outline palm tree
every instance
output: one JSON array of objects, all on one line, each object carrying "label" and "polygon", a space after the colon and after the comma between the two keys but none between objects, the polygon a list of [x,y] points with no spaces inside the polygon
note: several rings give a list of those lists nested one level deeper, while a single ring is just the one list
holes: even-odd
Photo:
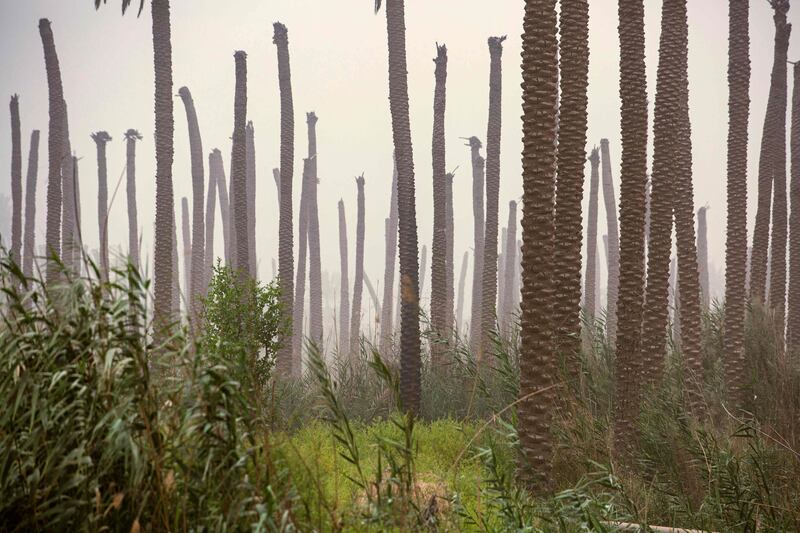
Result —
[{"label": "palm tree", "polygon": [[208,160],[209,175],[208,190],[206,201],[205,222],[204,269],[204,280],[203,293],[205,294],[210,283],[213,270],[213,264],[215,259],[214,252],[214,234],[216,203],[216,195],[217,179],[222,170],[221,152],[215,148],[209,155]]},{"label": "palm tree", "polygon": [[38,172],[38,158],[40,130],[33,130],[31,135],[28,164],[28,170],[26,178],[25,193],[26,197],[25,212],[24,240],[23,245],[23,272],[26,277],[30,277],[33,273],[33,262],[35,239],[36,197],[36,192]]},{"label": "palm tree", "polygon": [[488,41],[490,58],[489,103],[486,156],[486,216],[484,238],[484,255],[482,275],[481,322],[481,340],[478,353],[479,358],[487,351],[490,343],[490,333],[496,323],[497,268],[500,168],[502,69],[501,65],[502,47],[505,36],[500,37],[490,37]]},{"label": "palm tree", "polygon": [[620,245],[617,210],[611,167],[609,144],[608,139],[601,139],[601,175],[608,233],[607,268],[606,328],[609,341],[613,346],[616,342],[618,301],[620,277]]},{"label": "palm tree", "polygon": [[[641,363],[639,357],[644,293],[644,247],[645,195],[647,167],[647,97],[644,52],[644,8],[642,0],[619,0],[620,78],[622,156],[620,186],[619,299],[617,315],[618,322],[616,340],[614,422],[614,450],[625,460],[634,441],[638,404],[637,383]],[[609,242],[613,248],[614,237],[609,227]]]},{"label": "palm tree", "polygon": [[434,203],[431,272],[431,322],[434,338],[431,347],[431,358],[434,365],[441,366],[444,358],[444,346],[440,340],[445,338],[448,327],[447,302],[447,212],[445,141],[445,120],[447,64],[447,46],[437,44],[437,55],[434,59],[435,67],[435,81],[433,109],[432,158],[433,198]]},{"label": "palm tree", "polygon": [[523,293],[521,315],[520,374],[518,408],[520,449],[522,453],[522,465],[518,472],[522,481],[535,491],[545,491],[551,465],[552,445],[550,437],[550,416],[554,407],[556,362],[553,316],[554,292],[554,215],[556,156],[555,150],[557,123],[556,115],[558,74],[555,0],[526,0],[522,34],[523,142],[522,160],[524,216],[522,220],[523,239],[522,258]]},{"label": "palm tree", "polygon": [[501,236],[500,239],[499,252],[497,256],[497,264],[496,266],[498,275],[497,288],[497,310],[496,314],[497,328],[497,332],[502,333],[504,324],[503,322],[505,306],[505,289],[503,276],[505,272],[506,259],[504,251],[507,249],[507,227],[502,227],[500,231]]},{"label": "palm tree", "polygon": [[12,150],[11,165],[11,190],[12,200],[11,255],[14,261],[20,264],[22,260],[22,174],[21,147],[21,140],[19,106],[19,98],[16,94],[11,97],[10,104]]},{"label": "palm tree", "polygon": [[703,309],[708,309],[710,304],[709,281],[708,249],[707,232],[707,207],[703,206],[697,210],[697,256],[699,280],[701,300]]},{"label": "palm tree", "polygon": [[307,116],[308,136],[309,182],[307,210],[308,224],[309,274],[310,303],[309,307],[310,329],[311,339],[321,350],[323,339],[322,294],[319,217],[318,213],[317,190],[318,177],[317,172],[316,126],[318,119],[314,112],[309,112]]},{"label": "palm tree", "polygon": [[[729,0],[728,101],[727,180],[727,218],[725,275],[724,352],[727,357],[725,364],[725,374],[729,400],[736,406],[743,406],[745,381],[744,358],[745,286],[748,257],[747,244],[747,147],[748,141],[750,66],[749,53],[749,0]],[[791,312],[791,294],[790,290],[790,316]]]},{"label": "palm tree", "polygon": [[112,140],[109,134],[105,131],[99,131],[91,134],[91,138],[95,141],[97,152],[98,178],[98,212],[99,234],[99,247],[101,274],[103,280],[108,281],[109,271],[108,230],[108,194],[107,171],[106,144]]},{"label": "palm tree", "polygon": [[514,201],[509,201],[509,213],[508,224],[506,232],[506,245],[504,255],[504,270],[501,274],[505,281],[503,285],[504,293],[501,319],[502,333],[505,338],[509,338],[511,333],[512,313],[512,304],[514,297],[514,286],[513,281],[517,263],[516,250],[517,203]]},{"label": "palm tree", "polygon": [[587,257],[584,294],[584,307],[589,320],[589,324],[593,324],[597,308],[596,300],[597,278],[597,230],[598,206],[599,163],[600,163],[599,151],[595,146],[588,159],[591,165],[590,188],[587,228]]},{"label": "palm tree", "polygon": [[76,200],[77,196],[75,188],[75,175],[76,157],[67,155],[62,166],[62,182],[63,200],[61,224],[62,244],[61,242],[62,256],[63,263],[71,273],[76,274],[74,262],[76,243],[75,224],[76,226]]},{"label": "palm tree", "polygon": [[[279,276],[282,293],[283,310],[286,316],[293,316],[293,272],[292,185],[294,150],[294,121],[288,43],[288,30],[283,24],[275,22],[273,41],[277,48],[281,117],[280,150],[280,163],[281,183],[279,229]],[[278,354],[276,368],[280,376],[290,376],[293,370],[292,353],[292,342],[284,342],[283,347]]]},{"label": "palm tree", "polygon": [[446,207],[445,211],[446,225],[446,259],[445,263],[446,277],[446,295],[445,304],[446,318],[445,322],[447,339],[450,340],[454,326],[454,221],[453,198],[453,184],[454,174],[451,172],[445,175],[445,185]]},{"label": "palm tree", "polygon": [[232,229],[236,249],[232,251],[232,255],[234,268],[238,270],[241,278],[247,273],[250,265],[248,240],[247,201],[247,184],[246,167],[247,163],[246,144],[247,88],[247,75],[246,52],[239,50],[234,53],[235,66],[234,125],[232,139],[231,170],[231,186],[234,217]]},{"label": "palm tree", "polygon": [[216,152],[219,152],[219,173],[215,181],[217,182],[220,202],[220,207],[222,223],[224,249],[223,250],[226,263],[231,256],[233,244],[231,237],[231,208],[230,201],[233,200],[229,198],[227,181],[224,168],[224,164],[221,152],[215,149]]},{"label": "palm tree", "polygon": [[293,309],[293,334],[292,338],[293,348],[293,370],[299,373],[302,357],[305,297],[306,272],[308,245],[308,198],[310,186],[310,162],[307,158],[303,160],[303,171],[302,176],[298,236],[298,256],[294,299],[295,305]]},{"label": "palm tree", "polygon": [[341,278],[340,285],[339,329],[339,344],[338,351],[340,356],[349,352],[350,345],[349,338],[349,319],[350,305],[349,298],[348,253],[347,230],[345,210],[344,202],[341,198],[338,203],[339,224],[340,266],[340,274]]},{"label": "palm tree", "polygon": [[185,196],[181,198],[182,216],[182,232],[184,255],[183,253],[184,273],[184,286],[188,287],[192,285],[194,276],[191,268],[192,264],[193,250],[193,241],[191,231],[191,218],[189,212],[188,200]]},{"label": "palm tree", "polygon": [[135,159],[136,141],[142,139],[141,133],[134,129],[128,129],[124,135],[126,142],[127,206],[129,229],[129,258],[133,266],[138,269],[140,267],[138,229],[138,220],[136,194]]},{"label": "palm tree", "polygon": [[457,332],[461,331],[461,327],[463,323],[463,315],[464,293],[465,284],[468,262],[469,252],[465,251],[462,259],[459,280],[459,285],[456,309],[455,329]]},{"label": "palm tree", "polygon": [[[365,204],[365,194],[364,189],[365,181],[363,175],[356,178],[357,190],[357,215],[356,238],[355,277],[354,283],[350,325],[350,352],[351,356],[357,356],[359,352],[361,320],[361,307],[363,280],[365,278],[364,269]],[[378,311],[376,303],[376,313]],[[370,293],[374,292],[370,289]]]},{"label": "palm tree", "polygon": [[252,121],[248,121],[246,128],[246,188],[247,210],[247,240],[249,251],[249,263],[248,267],[249,273],[252,278],[257,278],[257,265],[255,232],[256,224],[256,167],[254,133],[254,127]]},{"label": "palm tree", "polygon": [[[414,179],[413,152],[411,137],[408,101],[408,85],[406,56],[404,0],[386,0],[386,11],[389,64],[389,96],[394,150],[398,173],[397,186],[401,291],[401,367],[400,386],[402,409],[416,414],[419,409],[420,387],[421,349],[419,315],[419,274]],[[382,0],[376,0],[376,11]]]},{"label": "palm tree", "polygon": [[477,356],[480,350],[481,332],[481,308],[484,250],[485,215],[484,210],[484,169],[485,159],[480,155],[481,141],[475,136],[468,138],[468,143],[470,147],[473,179],[473,206],[474,228],[473,276],[470,324],[470,346],[473,353]]},{"label": "palm tree", "polygon": [[61,233],[60,229],[62,208],[61,166],[64,159],[69,156],[66,132],[66,106],[64,101],[60,69],[53,35],[49,20],[44,18],[39,20],[39,31],[43,46],[47,76],[49,111],[48,144],[47,222],[46,227],[46,253],[48,257],[46,273],[49,282],[58,281],[59,269],[57,262],[51,259],[61,257]]},{"label": "palm tree", "polygon": [[422,245],[420,256],[420,260],[419,264],[420,268],[419,289],[420,300],[424,291],[425,279],[425,275],[427,264],[427,260],[428,250],[426,245]]},{"label": "palm tree", "polygon": [[787,322],[787,344],[790,352],[796,359],[800,345],[800,63],[795,63],[793,67],[793,80],[791,130],[791,175],[790,196],[791,200],[790,229],[790,267]]},{"label": "palm tree", "polygon": [[73,270],[80,275],[83,256],[82,227],[81,224],[81,202],[78,158],[73,156],[72,161],[74,192],[74,209],[73,232]]},{"label": "palm tree", "polygon": [[280,197],[281,189],[280,176],[281,176],[279,168],[273,168],[273,177],[276,185],[277,191],[277,199],[280,206]]},{"label": "palm tree", "polygon": [[204,177],[203,152],[202,142],[196,110],[190,90],[184,86],[179,89],[178,93],[183,102],[187,119],[190,148],[191,171],[192,177],[192,216],[191,231],[192,255],[189,259],[190,265],[185,268],[191,273],[191,284],[186,277],[186,287],[189,298],[189,304],[191,309],[190,320],[191,324],[197,324],[201,311],[202,304],[201,300],[205,293],[205,232],[203,215],[204,191],[205,181]]},{"label": "palm tree", "polygon": [[575,381],[579,374],[579,359],[581,326],[580,307],[581,302],[582,214],[584,167],[586,158],[588,65],[589,61],[588,32],[588,0],[570,1],[561,5],[559,53],[560,61],[560,98],[558,126],[556,195],[555,210],[555,252],[556,294],[554,302],[554,322],[556,329],[556,341],[560,357],[564,359],[570,377]]},{"label": "palm tree", "polygon": [[382,308],[380,316],[380,353],[388,354],[391,348],[393,315],[394,285],[394,278],[397,257],[398,223],[397,198],[397,166],[393,163],[393,175],[390,196],[390,203],[389,216],[385,221],[385,263]]},{"label": "palm tree", "polygon": [[[171,256],[172,264],[171,289],[170,308],[171,320],[178,323],[180,315],[180,306],[181,296],[178,253],[177,240],[177,228],[174,208],[173,207],[172,224],[173,233],[172,244],[172,252]],[[186,229],[188,230],[188,219]],[[188,213],[188,203],[187,205],[187,215]]]}]

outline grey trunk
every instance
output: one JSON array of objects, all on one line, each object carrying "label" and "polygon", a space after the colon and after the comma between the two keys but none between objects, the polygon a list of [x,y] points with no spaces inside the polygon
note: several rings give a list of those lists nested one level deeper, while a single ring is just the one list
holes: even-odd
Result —
[{"label": "grey trunk", "polygon": [[310,303],[309,301],[310,335],[312,340],[321,352],[323,351],[322,289],[320,245],[320,235],[317,193],[318,176],[317,171],[316,123],[318,119],[313,111],[307,114],[308,138],[309,182],[309,192],[307,208],[308,224],[309,275]]},{"label": "grey trunk", "polygon": [[25,212],[25,223],[23,249],[23,272],[26,277],[32,276],[34,255],[35,239],[36,199],[36,192],[38,172],[38,155],[40,134],[39,130],[33,130],[31,135],[28,165],[28,170],[26,178],[25,193],[26,197]]},{"label": "grey trunk", "polygon": [[99,257],[101,278],[107,282],[109,278],[108,222],[108,191],[107,168],[106,145],[111,139],[110,135],[105,131],[99,131],[90,135],[96,144],[97,154],[98,180],[98,203],[97,207],[99,230]]},{"label": "grey trunk", "polygon": [[607,269],[608,275],[606,309],[606,325],[609,342],[614,345],[616,340],[617,308],[617,301],[619,289],[619,235],[615,193],[612,177],[608,139],[601,139],[601,151],[603,195],[605,204],[608,233],[608,256]]},{"label": "grey trunk", "polygon": [[365,225],[365,194],[364,189],[365,181],[363,175],[356,178],[357,188],[357,216],[356,239],[355,276],[354,283],[350,327],[350,351],[354,356],[359,354],[361,323],[361,307],[364,273],[364,247]]},{"label": "grey trunk", "polygon": [[347,227],[344,201],[340,199],[338,204],[339,222],[339,240],[340,262],[340,295],[339,318],[339,342],[338,351],[339,357],[349,352],[350,347],[349,336],[349,314],[350,310],[349,293],[348,257]]}]

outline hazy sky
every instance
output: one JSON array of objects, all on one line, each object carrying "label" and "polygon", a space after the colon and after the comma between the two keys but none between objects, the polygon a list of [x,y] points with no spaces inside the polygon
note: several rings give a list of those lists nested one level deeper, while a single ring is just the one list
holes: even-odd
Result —
[{"label": "hazy sky", "polygon": [[[373,14],[372,0],[171,0],[174,90],[186,84],[193,92],[206,154],[217,146],[229,167],[234,83],[233,51],[243,48],[248,54],[248,115],[255,125],[257,172],[257,251],[262,278],[271,276],[271,259],[277,256],[277,199],[271,169],[279,164],[279,108],[276,52],[272,40],[272,22],[281,21],[288,26],[296,124],[294,195],[296,217],[303,157],[307,154],[305,112],[314,110],[318,116],[319,192],[323,269],[339,274],[337,201],[343,197],[347,210],[352,272],[355,234],[355,176],[363,171],[366,179],[366,271],[376,284],[383,278],[384,219],[388,214],[392,147],[388,99],[385,13]],[[143,256],[151,257],[154,212],[153,71],[149,7],[137,20],[135,12],[120,16],[120,0],[111,0],[97,13],[91,0],[1,0],[0,11],[0,96],[20,95],[24,180],[31,129],[42,129],[39,165],[37,244],[43,241],[46,179],[47,86],[37,19],[47,16],[52,22],[68,106],[72,147],[79,157],[85,242],[95,248],[98,240],[95,218],[97,189],[95,147],[89,133],[105,128],[114,138],[108,149],[109,186],[112,191],[124,168],[125,149],[122,132],[136,127],[145,136],[137,147],[138,218],[143,232]],[[446,123],[448,169],[457,168],[454,191],[456,270],[472,239],[470,152],[459,137],[475,135],[485,141],[488,98],[488,36],[508,35],[503,52],[503,112],[500,220],[505,225],[509,200],[521,197],[520,42],[523,2],[506,0],[406,0],[407,46],[420,244],[430,244],[432,228],[431,136],[435,43],[446,43],[449,52]],[[689,0],[690,52],[689,67],[695,206],[709,205],[709,237],[712,272],[724,267],[725,189],[727,114],[727,0]],[[617,9],[613,0],[590,0],[590,46],[588,150],[603,137],[610,138],[615,180],[620,176]],[[757,159],[772,61],[773,33],[772,12],[767,1],[752,1],[750,23],[752,69],[749,168],[749,221],[754,219]],[[185,112],[179,98],[175,97],[175,205],[191,193],[189,150]],[[661,1],[646,0],[648,92],[654,101]],[[115,197],[110,216],[111,247],[127,245],[127,224],[124,184]],[[7,112],[0,133],[0,168],[10,169],[10,130]],[[798,59],[797,36],[793,36],[788,58]],[[217,220],[216,251],[221,254],[223,237]],[[0,180],[0,194],[9,194],[9,179]],[[606,230],[601,200],[600,233]],[[788,19],[798,20],[796,7]]]}]

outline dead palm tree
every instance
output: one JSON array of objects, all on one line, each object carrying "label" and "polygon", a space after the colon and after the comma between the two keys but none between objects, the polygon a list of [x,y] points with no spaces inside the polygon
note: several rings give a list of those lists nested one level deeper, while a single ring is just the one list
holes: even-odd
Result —
[{"label": "dead palm tree", "polygon": [[[177,230],[176,218],[174,209],[173,208],[172,223],[173,231],[171,261],[172,267],[170,305],[171,321],[174,323],[179,323],[181,294],[180,283],[179,264]],[[188,219],[186,228],[188,231]],[[188,212],[188,204],[187,206],[187,214]]]},{"label": "dead palm tree", "polygon": [[248,240],[247,201],[247,184],[246,167],[247,163],[246,146],[247,86],[247,75],[246,52],[239,50],[234,53],[235,66],[234,125],[232,139],[231,172],[231,186],[234,218],[232,227],[235,237],[236,248],[232,254],[234,266],[242,277],[247,273],[250,265]]},{"label": "dead palm tree", "polygon": [[12,152],[11,163],[11,185],[12,207],[11,246],[10,252],[12,259],[19,265],[22,261],[22,174],[20,118],[19,111],[19,98],[16,94],[11,97],[10,104]]},{"label": "dead palm tree", "polygon": [[453,184],[454,174],[452,172],[445,174],[446,217],[446,259],[445,263],[446,277],[446,293],[445,306],[446,318],[445,322],[447,339],[450,340],[454,326],[454,221],[453,198]]},{"label": "dead palm tree", "polygon": [[231,214],[231,198],[229,198],[227,181],[224,168],[224,162],[221,153],[215,149],[219,154],[220,172],[216,179],[218,186],[223,235],[224,253],[224,259],[227,262],[231,256],[233,244],[231,237],[231,229],[232,225]]},{"label": "dead palm tree", "polygon": [[473,275],[470,324],[470,346],[473,353],[477,356],[480,350],[481,330],[481,311],[482,287],[484,252],[485,215],[484,208],[484,171],[485,159],[480,155],[481,141],[475,136],[468,138],[468,145],[470,146],[473,178],[473,207],[474,229]]},{"label": "dead palm tree", "polygon": [[397,200],[397,166],[393,163],[393,175],[390,196],[390,202],[389,217],[385,219],[385,262],[383,296],[380,318],[380,353],[389,354],[391,347],[393,315],[394,285],[394,278],[397,257],[398,223]]},{"label": "dead palm tree", "polygon": [[697,256],[699,280],[701,301],[703,309],[709,309],[710,301],[708,251],[707,228],[707,207],[702,207],[697,210]]},{"label": "dead palm tree", "polygon": [[354,282],[350,326],[350,352],[351,356],[355,356],[359,355],[360,343],[361,317],[361,307],[364,273],[364,248],[365,226],[365,190],[364,192],[365,181],[363,175],[356,178],[357,190],[357,215],[356,238],[355,277]]},{"label": "dead palm tree", "polygon": [[433,224],[431,274],[431,322],[433,337],[431,348],[432,365],[439,366],[443,365],[445,348],[441,340],[446,337],[446,332],[449,327],[447,321],[447,215],[445,140],[445,121],[447,62],[447,46],[437,44],[437,55],[434,59],[435,67],[435,81],[433,109],[432,158],[433,204]]},{"label": "dead palm tree", "polygon": [[620,243],[616,199],[612,177],[609,144],[608,139],[601,139],[601,175],[608,233],[607,268],[606,327],[608,340],[613,346],[616,342],[617,324],[617,317],[620,276]]},{"label": "dead palm tree", "polygon": [[184,282],[184,286],[188,287],[192,285],[193,273],[191,269],[193,253],[193,241],[191,231],[191,218],[189,212],[188,200],[185,196],[181,198],[182,216],[182,230],[183,246]]},{"label": "dead palm tree", "polygon": [[75,224],[76,226],[76,200],[77,196],[75,188],[75,172],[76,160],[74,156],[67,156],[62,165],[62,182],[63,200],[61,224],[62,244],[61,242],[62,258],[65,266],[71,273],[76,274],[74,262],[76,243]]},{"label": "dead palm tree", "polygon": [[505,338],[510,338],[511,333],[512,315],[512,304],[514,297],[514,286],[513,281],[517,263],[516,250],[517,203],[513,200],[509,202],[509,214],[505,240],[506,242],[504,256],[504,269],[500,274],[505,281],[503,285],[504,292],[501,320],[501,329],[502,333]]},{"label": "dead palm tree", "polygon": [[790,233],[790,269],[788,299],[787,326],[787,345],[790,352],[796,359],[800,348],[800,63],[794,63],[793,70],[792,113],[791,118],[791,183],[790,188],[791,212],[789,221]]},{"label": "dead palm tree", "polygon": [[459,280],[459,286],[457,299],[455,324],[454,327],[456,332],[460,332],[463,322],[463,315],[464,293],[468,262],[469,252],[465,251],[462,259]]},{"label": "dead palm tree", "polygon": [[98,180],[98,208],[99,242],[100,268],[102,279],[108,281],[109,270],[108,229],[107,231],[108,219],[108,191],[107,168],[106,144],[111,141],[110,135],[105,131],[99,131],[91,134],[91,138],[95,141],[97,152]]},{"label": "dead palm tree", "polygon": [[222,166],[221,153],[217,148],[209,152],[208,161],[209,177],[207,198],[206,199],[205,221],[204,270],[204,276],[205,284],[203,290],[205,294],[211,281],[213,270],[213,265],[215,260],[214,247],[214,232],[216,208],[216,192],[218,176],[222,173]]},{"label": "dead palm tree", "polygon": [[[280,163],[281,183],[279,229],[279,276],[282,293],[283,310],[286,316],[293,316],[293,248],[292,185],[294,150],[294,120],[287,29],[283,24],[277,22],[273,24],[274,30],[273,42],[277,49],[279,87],[280,91],[281,124],[280,143]],[[292,342],[285,342],[278,354],[276,366],[279,375],[286,377],[292,375],[293,370],[292,353]]]},{"label": "dead palm tree", "polygon": [[252,121],[248,121],[246,128],[246,188],[247,210],[247,240],[249,251],[249,264],[248,266],[249,274],[253,279],[257,278],[257,266],[255,230],[256,226],[256,165],[255,152],[254,129]]},{"label": "dead palm tree", "polygon": [[590,325],[594,323],[594,318],[597,311],[596,295],[597,285],[597,230],[598,208],[599,163],[600,163],[599,151],[595,146],[588,159],[591,165],[589,202],[587,226],[587,257],[584,294],[584,306]]},{"label": "dead palm tree", "polygon": [[486,216],[484,238],[484,256],[482,276],[481,319],[481,341],[478,354],[480,358],[488,349],[490,344],[490,333],[495,327],[497,315],[495,306],[497,294],[497,270],[499,203],[501,122],[502,70],[501,62],[502,46],[505,36],[488,38],[490,58],[489,103],[486,156]]},{"label": "dead palm tree", "polygon": [[308,244],[308,198],[310,186],[310,162],[307,158],[303,160],[303,171],[302,175],[300,209],[298,225],[298,255],[294,299],[295,304],[293,310],[293,333],[292,337],[293,349],[293,370],[299,373],[302,358],[306,276]]},{"label": "dead palm tree", "polygon": [[81,201],[78,158],[74,156],[72,160],[74,191],[74,216],[73,233],[74,237],[73,256],[73,269],[76,273],[80,274],[83,261],[83,246],[81,216]]},{"label": "dead palm tree", "polygon": [[341,278],[340,283],[339,329],[339,343],[338,352],[340,356],[349,353],[350,346],[349,337],[349,323],[350,317],[348,257],[347,226],[344,201],[341,198],[338,203],[339,223],[340,273]]},{"label": "dead palm tree", "polygon": [[521,317],[520,372],[518,410],[519,424],[518,429],[522,458],[519,476],[533,491],[545,492],[551,464],[552,450],[550,420],[554,405],[555,394],[556,362],[553,316],[554,292],[554,224],[553,207],[555,198],[557,85],[558,77],[555,0],[526,0],[523,22],[522,47],[523,150],[522,154],[524,215],[522,221],[523,238],[522,261],[523,291]]},{"label": "dead palm tree", "polygon": [[318,119],[314,112],[309,112],[307,116],[308,135],[309,183],[307,210],[308,224],[309,274],[309,292],[310,300],[309,304],[310,334],[312,340],[321,351],[323,347],[322,291],[320,244],[320,234],[317,195],[317,185],[318,181],[317,170],[316,125]]},{"label": "dead palm tree", "polygon": [[561,4],[559,53],[560,61],[560,98],[558,122],[557,163],[555,214],[555,248],[554,257],[556,278],[555,282],[556,292],[553,309],[557,348],[571,378],[575,381],[579,374],[579,360],[581,324],[580,309],[581,300],[582,220],[582,211],[584,168],[586,157],[588,64],[589,66],[588,23],[589,12],[588,0],[571,1]]},{"label": "dead palm tree", "polygon": [[135,161],[136,147],[136,141],[142,139],[141,133],[134,129],[128,129],[124,135],[126,142],[126,179],[127,207],[129,231],[129,259],[134,267],[138,269],[140,264],[138,229],[138,217],[136,195]]},{"label": "dead palm tree", "polygon": [[419,264],[420,268],[419,289],[420,300],[424,291],[425,281],[425,273],[427,270],[427,264],[428,250],[426,245],[422,245],[420,253],[420,260]]},{"label": "dead palm tree", "polygon": [[[644,242],[645,196],[647,165],[647,97],[644,54],[644,8],[642,0],[619,0],[620,76],[622,159],[620,187],[619,296],[617,318],[614,412],[614,449],[623,459],[627,458],[635,438],[635,423],[638,413],[638,397],[637,388],[641,363],[639,355],[644,294]],[[613,246],[613,231],[609,227],[609,243]]]},{"label": "dead palm tree", "polygon": [[35,239],[36,199],[36,194],[38,171],[38,158],[40,130],[33,130],[31,136],[29,152],[28,167],[25,189],[26,200],[25,209],[25,220],[23,246],[23,272],[26,277],[32,276],[33,272],[33,263]]}]

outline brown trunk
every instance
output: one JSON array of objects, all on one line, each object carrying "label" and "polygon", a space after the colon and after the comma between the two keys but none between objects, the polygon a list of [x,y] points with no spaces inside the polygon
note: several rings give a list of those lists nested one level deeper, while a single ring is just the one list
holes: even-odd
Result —
[{"label": "brown trunk", "polygon": [[248,232],[247,167],[246,139],[247,135],[247,71],[246,54],[243,50],[234,53],[235,65],[234,125],[232,139],[231,170],[231,184],[234,219],[232,229],[235,235],[234,241],[236,246],[232,256],[234,267],[242,278],[247,274],[250,266]]},{"label": "brown trunk", "polygon": [[453,182],[454,176],[452,172],[446,174],[445,178],[446,190],[446,226],[447,230],[446,241],[446,259],[445,263],[446,275],[446,297],[445,306],[446,318],[445,322],[446,326],[446,333],[448,340],[451,338],[454,326],[454,222],[453,199]]},{"label": "brown trunk", "polygon": [[612,346],[616,343],[617,321],[617,314],[620,277],[620,245],[616,201],[612,176],[610,155],[608,139],[601,139],[601,175],[608,233],[607,268],[608,277],[607,281],[606,314],[606,329],[609,342]]},{"label": "brown trunk", "polygon": [[363,266],[364,260],[365,213],[365,198],[364,187],[365,183],[363,175],[356,178],[357,188],[357,216],[356,239],[355,276],[353,292],[352,311],[350,326],[350,351],[352,356],[356,356],[359,354],[361,321],[361,310],[362,290],[364,275],[364,270]]},{"label": "brown trunk", "polygon": [[257,267],[258,263],[256,255],[256,237],[255,233],[256,223],[256,166],[254,136],[254,129],[252,121],[248,121],[246,131],[246,188],[247,210],[247,240],[249,251],[249,263],[248,268],[251,278],[258,279]]},{"label": "brown trunk", "polygon": [[12,147],[11,166],[12,223],[11,230],[11,246],[10,253],[13,260],[18,264],[22,264],[22,173],[20,120],[19,111],[19,98],[16,94],[11,97],[10,104],[11,126],[11,143]]},{"label": "brown trunk", "polygon": [[25,193],[26,197],[25,212],[25,218],[23,256],[23,272],[26,277],[33,276],[33,270],[35,239],[36,199],[36,194],[38,171],[38,160],[39,142],[40,134],[39,130],[33,130],[31,135],[28,164],[28,170],[26,178]]}]

